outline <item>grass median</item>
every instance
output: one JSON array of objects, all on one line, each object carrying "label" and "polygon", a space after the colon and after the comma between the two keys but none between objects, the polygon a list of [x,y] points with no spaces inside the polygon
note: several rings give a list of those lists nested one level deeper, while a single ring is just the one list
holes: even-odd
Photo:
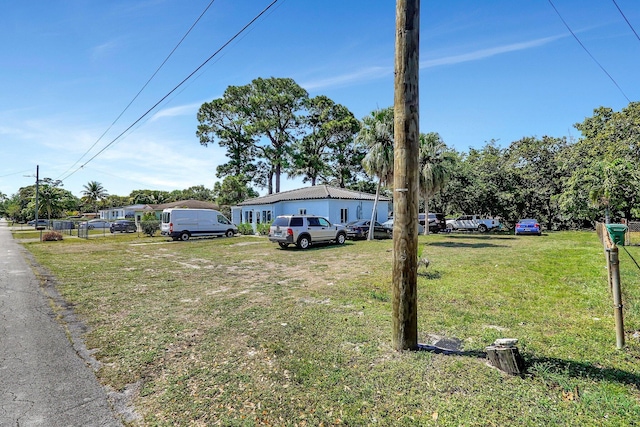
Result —
[{"label": "grass median", "polygon": [[[634,425],[640,417],[640,345],[631,333],[640,329],[638,269],[626,255],[620,252],[628,347],[616,351],[612,304],[607,285],[604,254],[594,232],[561,232],[539,237],[466,233],[419,236],[419,242],[430,261],[428,269],[420,269],[418,279],[419,342],[429,344],[443,338],[460,344],[459,355],[394,351],[391,347],[391,287],[392,241],[361,241],[315,247],[308,250],[281,249],[263,237],[239,237],[170,242],[163,238],[119,234],[116,238],[23,243],[57,279],[57,288],[89,327],[85,340],[102,365],[97,374],[102,383],[120,391],[130,384],[140,385],[134,403],[140,417],[133,425],[446,425],[572,425]],[[496,338],[515,337],[528,369],[522,377],[507,375],[487,365],[482,353]],[[630,246],[630,253],[640,259],[640,249]]]}]

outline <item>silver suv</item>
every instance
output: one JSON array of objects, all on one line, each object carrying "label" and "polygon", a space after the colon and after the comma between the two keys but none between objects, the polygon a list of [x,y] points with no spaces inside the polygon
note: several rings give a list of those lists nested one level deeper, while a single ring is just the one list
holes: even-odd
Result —
[{"label": "silver suv", "polygon": [[326,218],[312,215],[284,215],[277,217],[271,225],[268,238],[271,242],[278,243],[281,248],[287,248],[290,244],[294,244],[301,249],[306,249],[313,244],[323,242],[334,242],[341,245],[345,243],[346,239],[346,231],[343,225],[336,224],[332,225]]}]

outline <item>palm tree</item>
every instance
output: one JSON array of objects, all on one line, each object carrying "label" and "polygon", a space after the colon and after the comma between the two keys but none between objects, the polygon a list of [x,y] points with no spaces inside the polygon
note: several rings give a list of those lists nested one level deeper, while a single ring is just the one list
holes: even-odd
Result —
[{"label": "palm tree", "polygon": [[102,184],[96,181],[90,181],[89,183],[83,186],[84,190],[81,193],[86,202],[94,207],[94,213],[97,213],[98,207],[97,202],[104,199],[109,196],[107,192],[102,185]]},{"label": "palm tree", "polygon": [[40,209],[44,209],[47,215],[47,219],[51,221],[52,216],[59,216],[62,212],[65,206],[64,193],[55,185],[44,184],[40,186],[39,194],[40,202]]},{"label": "palm tree", "polygon": [[362,118],[362,127],[356,139],[366,146],[368,151],[363,160],[362,164],[368,175],[377,177],[378,181],[372,215],[368,238],[369,240],[373,240],[373,235],[375,216],[381,186],[392,182],[393,178],[393,165],[394,161],[393,157],[394,145],[394,110],[392,106],[387,108],[375,110],[370,115]]},{"label": "palm tree", "polygon": [[429,232],[429,220],[428,216],[429,208],[429,201],[435,194],[439,192],[449,179],[455,159],[447,150],[447,146],[442,140],[439,134],[435,132],[431,132],[427,134],[420,134],[419,139],[420,144],[419,149],[419,176],[420,182],[419,186],[421,195],[425,201],[425,222],[424,233],[426,236]]}]

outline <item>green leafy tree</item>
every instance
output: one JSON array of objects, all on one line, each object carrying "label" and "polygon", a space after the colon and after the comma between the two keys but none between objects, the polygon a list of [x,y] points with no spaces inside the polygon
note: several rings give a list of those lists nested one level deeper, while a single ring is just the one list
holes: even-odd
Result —
[{"label": "green leafy tree", "polygon": [[[362,162],[364,169],[370,176],[374,176],[378,178],[371,220],[372,224],[375,220],[375,215],[379,198],[381,187],[390,183],[393,181],[394,121],[394,110],[392,106],[385,109],[374,110],[370,115],[363,118],[360,132],[358,133],[357,140],[367,147],[367,152]],[[368,239],[372,241],[374,228],[370,227]]]},{"label": "green leafy tree", "polygon": [[233,206],[247,199],[251,198],[258,197],[258,193],[248,185],[248,180],[241,175],[239,176],[227,176],[221,183],[217,181],[214,187],[214,192],[216,203],[220,206]]},{"label": "green leafy tree", "polygon": [[226,155],[229,161],[217,167],[217,176],[221,178],[236,175],[243,175],[252,179],[258,167],[254,164],[257,156],[256,144],[257,140],[251,121],[251,114],[247,111],[251,89],[251,85],[244,86],[229,86],[221,98],[203,104],[198,111],[197,117],[199,124],[196,134],[204,147],[214,142],[227,150]]},{"label": "green leafy tree", "polygon": [[303,182],[311,181],[311,185],[316,185],[319,178],[328,183],[334,178],[340,188],[344,188],[347,182],[351,182],[355,174],[351,172],[357,167],[361,170],[361,161],[364,154],[356,156],[357,151],[353,149],[355,136],[360,128],[360,123],[346,107],[336,103],[326,96],[319,96],[306,99],[304,104],[307,112],[304,122],[308,129],[308,133],[294,144],[290,176],[304,176]]},{"label": "green leafy tree", "polygon": [[165,191],[153,190],[133,190],[129,196],[134,204],[147,204],[151,205],[156,204],[162,204],[172,201],[170,192]]},{"label": "green leafy tree", "polygon": [[582,138],[574,144],[565,156],[565,168],[568,176],[564,190],[560,197],[561,206],[567,214],[578,220],[585,222],[592,222],[599,218],[604,210],[627,218],[631,217],[639,198],[635,175],[629,173],[627,165],[636,165],[640,156],[640,103],[634,102],[617,113],[610,108],[600,107],[594,110],[594,115],[575,125],[582,134]]},{"label": "green leafy tree", "polygon": [[288,168],[290,163],[292,146],[303,131],[302,113],[308,93],[291,78],[271,78],[266,79],[258,78],[244,86],[229,86],[222,98],[203,104],[198,114],[199,125],[197,133],[203,146],[215,141],[226,149],[230,162],[217,169],[218,176],[243,175],[268,188],[269,194],[273,194],[275,178],[275,192],[279,192],[281,176]]},{"label": "green leafy tree", "polygon": [[215,194],[213,190],[206,187],[202,185],[193,186],[183,190],[175,190],[170,193],[171,201],[188,200],[215,201]]},{"label": "green leafy tree", "polygon": [[514,183],[512,199],[516,207],[517,215],[533,217],[546,224],[548,229],[552,229],[554,224],[562,222],[558,200],[559,195],[566,177],[562,169],[562,157],[568,146],[565,138],[554,138],[545,136],[542,138],[526,137],[512,143],[504,153],[509,163]]},{"label": "green leafy tree", "polygon": [[[273,78],[266,79],[258,78],[251,82],[251,93],[249,99],[251,127],[256,136],[266,140],[266,144],[256,145],[260,156],[269,164],[268,189],[269,194],[274,193],[274,184],[276,193],[280,192],[281,175],[287,169],[290,159],[292,145],[302,131],[303,122],[300,113],[308,96],[307,92],[292,79],[288,78]],[[273,177],[275,184],[271,181]]]},{"label": "green leafy tree", "polygon": [[104,204],[105,206],[114,207],[118,207],[131,205],[132,203],[131,197],[127,196],[109,195],[104,199]]}]

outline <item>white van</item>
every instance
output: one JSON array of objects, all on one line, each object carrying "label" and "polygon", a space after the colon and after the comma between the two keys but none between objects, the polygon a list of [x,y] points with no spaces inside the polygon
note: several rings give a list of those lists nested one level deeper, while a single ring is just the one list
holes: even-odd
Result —
[{"label": "white van", "polygon": [[199,209],[172,208],[168,209],[164,209],[162,214],[161,235],[170,237],[174,240],[188,241],[190,237],[205,236],[220,236],[233,237],[238,231],[237,227],[219,211],[208,209]]}]

